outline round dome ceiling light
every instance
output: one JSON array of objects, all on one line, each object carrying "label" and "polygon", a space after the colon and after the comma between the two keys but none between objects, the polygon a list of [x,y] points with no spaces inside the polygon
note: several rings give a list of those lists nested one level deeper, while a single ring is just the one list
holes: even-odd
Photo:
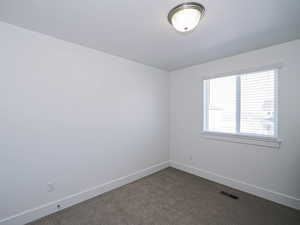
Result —
[{"label": "round dome ceiling light", "polygon": [[168,20],[169,22],[177,31],[182,32],[188,32],[193,30],[197,26],[199,22],[202,18],[204,16],[205,10],[204,6],[198,3],[192,2],[186,2],[188,3],[183,3],[175,7],[169,12],[168,16]]}]

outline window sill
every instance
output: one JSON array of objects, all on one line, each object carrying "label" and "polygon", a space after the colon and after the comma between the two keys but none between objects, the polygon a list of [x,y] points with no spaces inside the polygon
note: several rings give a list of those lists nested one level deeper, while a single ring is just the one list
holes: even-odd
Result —
[{"label": "window sill", "polygon": [[268,137],[250,136],[244,135],[232,134],[213,132],[203,131],[201,137],[204,138],[209,139],[234,143],[238,143],[243,144],[260,146],[272,148],[280,148],[281,142],[282,142],[280,139],[276,138]]}]

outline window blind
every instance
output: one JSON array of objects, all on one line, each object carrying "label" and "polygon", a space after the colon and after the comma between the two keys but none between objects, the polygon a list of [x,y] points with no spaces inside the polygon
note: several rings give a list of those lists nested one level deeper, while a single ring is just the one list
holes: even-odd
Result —
[{"label": "window blind", "polygon": [[208,131],[227,133],[234,133],[248,135],[271,136],[276,136],[277,121],[276,94],[277,89],[276,84],[276,70],[269,70],[218,78],[212,79],[205,81],[205,109],[204,129]]},{"label": "window blind", "polygon": [[255,73],[243,75],[239,78],[241,78],[241,115],[240,132],[242,133],[257,134],[273,136],[274,134],[274,130],[275,114],[274,110],[275,94],[275,86],[274,71],[266,71],[264,72]]}]

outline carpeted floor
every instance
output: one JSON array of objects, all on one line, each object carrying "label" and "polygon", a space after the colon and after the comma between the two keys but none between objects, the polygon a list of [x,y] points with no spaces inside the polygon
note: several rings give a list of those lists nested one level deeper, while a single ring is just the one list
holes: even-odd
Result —
[{"label": "carpeted floor", "polygon": [[[30,224],[31,225],[300,225],[300,211],[295,210],[274,203],[209,181],[183,172],[172,168],[168,168],[157,173],[107,193],[43,218]],[[236,200],[220,194],[222,190],[232,193],[240,198]]]}]

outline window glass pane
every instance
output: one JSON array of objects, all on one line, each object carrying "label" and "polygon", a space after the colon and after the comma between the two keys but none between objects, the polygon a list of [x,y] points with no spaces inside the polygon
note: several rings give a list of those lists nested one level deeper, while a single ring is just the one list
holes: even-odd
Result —
[{"label": "window glass pane", "polygon": [[208,114],[207,129],[210,131],[223,132],[231,133],[235,133],[236,129],[236,80],[236,76],[227,77],[212,79],[208,81],[209,85],[207,93],[208,95],[208,108],[207,112]]},{"label": "window glass pane", "polygon": [[255,73],[253,73],[241,76],[241,113],[240,132],[243,133],[265,135],[274,136],[274,128],[275,116],[274,112],[275,92],[275,70]]}]

